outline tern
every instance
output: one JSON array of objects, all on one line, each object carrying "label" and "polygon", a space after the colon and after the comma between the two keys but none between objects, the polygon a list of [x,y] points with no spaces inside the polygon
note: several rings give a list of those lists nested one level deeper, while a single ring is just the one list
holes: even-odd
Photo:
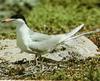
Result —
[{"label": "tern", "polygon": [[[17,41],[17,45],[21,50],[23,52],[32,53],[36,54],[35,55],[36,60],[38,57],[52,49],[53,49],[58,45],[68,39],[75,35],[78,31],[84,27],[84,24],[82,24],[71,31],[71,32],[63,34],[54,35],[50,35],[37,32],[35,32],[30,29],[29,28],[26,21],[25,17],[22,15],[14,15],[8,18],[3,20],[2,22],[12,22],[16,24],[16,29],[17,39],[16,37]],[[37,62],[36,63],[37,65]]]}]

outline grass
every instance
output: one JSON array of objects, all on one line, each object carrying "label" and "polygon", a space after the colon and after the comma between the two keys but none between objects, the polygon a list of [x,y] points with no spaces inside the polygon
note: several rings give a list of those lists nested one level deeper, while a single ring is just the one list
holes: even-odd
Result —
[{"label": "grass", "polygon": [[[81,3],[77,2],[79,0],[76,0],[76,4],[72,2],[71,4],[67,4],[69,3],[65,0],[62,1],[58,1],[54,0],[54,1],[47,0],[47,3],[42,4],[38,5],[31,10],[28,15],[29,15],[27,21],[28,19],[29,25],[29,26],[33,28],[33,30],[42,32],[47,33],[51,33],[49,34],[54,33],[54,34],[57,33],[63,33],[70,30],[71,29],[82,23],[83,23],[87,26],[86,28],[87,30],[91,30],[95,28],[98,28],[99,26],[100,21],[99,16],[100,16],[99,13],[100,15],[99,7],[95,5],[94,6],[91,2],[91,5],[87,4],[84,3],[84,5],[80,2]],[[63,4],[61,3],[64,1],[66,1]],[[66,6],[63,5],[66,4]],[[56,4],[53,4],[54,3]]]},{"label": "grass", "polygon": [[43,79],[47,80],[45,79],[54,80],[59,80],[74,81],[99,81],[100,79],[99,74],[100,76],[100,65],[99,58],[89,58],[85,60],[69,60],[68,63],[67,61],[65,65],[67,65],[67,67],[63,69],[53,71],[50,73],[42,75],[38,78],[37,79],[38,79],[41,78],[39,79]]},{"label": "grass", "polygon": [[[20,7],[23,7],[22,8],[22,10],[18,13],[20,13],[24,14],[28,23],[29,27],[35,31],[41,32],[49,34],[56,34],[63,33],[67,32],[73,28],[74,28],[79,25],[83,23],[84,23],[86,27],[85,26],[84,31],[88,31],[97,29],[98,27],[99,29],[100,21],[99,17],[100,15],[100,9],[99,11],[100,7],[99,5],[100,1],[98,0],[91,0],[93,1],[89,0],[86,1],[82,0],[66,0],[68,1],[64,0],[56,0],[58,1],[54,0],[43,0],[38,4],[33,7],[31,7],[31,10],[28,10],[26,7],[19,6],[18,8],[17,6],[18,9],[15,9],[16,7],[15,5],[13,8],[13,6],[8,9],[12,9],[17,10],[19,9],[20,10]],[[15,29],[14,27],[10,26],[10,29]],[[24,12],[26,11],[26,13]],[[26,10],[25,9],[25,8],[26,8]]]},{"label": "grass", "polygon": [[[72,59],[66,62],[62,63],[60,63],[64,66],[67,66],[65,67],[59,67],[54,69],[50,69],[53,71],[45,71],[41,73],[32,73],[33,69],[34,68],[32,68],[34,64],[32,62],[28,63],[30,62],[22,64],[12,64],[14,65],[4,62],[5,63],[0,63],[1,66],[0,67],[1,71],[4,71],[2,75],[1,77],[0,75],[1,80],[3,75],[3,78],[8,79],[13,79],[20,80],[18,79],[25,80],[34,80],[32,79],[37,80],[59,80],[74,81],[100,81],[100,56],[96,56],[96,57],[89,58],[82,60]],[[54,64],[56,64],[55,62]]]}]

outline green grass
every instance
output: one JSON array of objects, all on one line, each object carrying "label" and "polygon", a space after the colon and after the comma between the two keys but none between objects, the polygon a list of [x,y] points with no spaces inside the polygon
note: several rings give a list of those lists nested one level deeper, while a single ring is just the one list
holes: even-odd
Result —
[{"label": "green grass", "polygon": [[55,70],[50,73],[47,73],[46,75],[46,73],[41,75],[36,78],[39,79],[43,79],[47,80],[45,79],[54,80],[59,80],[74,81],[99,81],[100,79],[100,65],[99,58],[97,57],[93,57],[95,58],[89,58],[85,60],[70,60],[68,61],[64,64],[62,65],[67,65],[67,67],[63,69]]},{"label": "green grass", "polygon": [[[86,0],[88,1],[80,0],[40,0],[40,3],[36,5],[33,7],[31,7],[31,10],[30,10],[24,6],[17,6],[19,7],[12,5],[10,5],[9,10],[9,11],[13,11],[14,14],[15,11],[13,10],[20,10],[20,14],[21,12],[24,16],[25,15],[27,21],[29,26],[34,30],[32,31],[37,31],[49,34],[57,34],[67,32],[73,28],[74,28],[79,25],[83,23],[84,23],[86,27],[83,29],[88,30],[93,30],[99,28],[100,22],[100,5],[99,7],[100,1],[98,0]],[[10,27],[12,27],[11,25]],[[13,29],[15,29],[14,27]],[[8,8],[8,5],[7,6]],[[6,8],[5,9],[6,11]]]},{"label": "green grass", "polygon": [[[2,77],[3,76],[5,80],[6,78],[20,80],[20,79],[23,80],[58,80],[73,81],[100,81],[100,56],[97,57],[96,55],[96,57],[88,58],[84,60],[81,60],[73,59],[63,63],[63,62],[59,64],[63,64],[62,65],[67,67],[58,67],[58,70],[57,68],[53,69],[51,70],[53,71],[45,71],[41,73],[31,73],[33,72],[33,68],[31,67],[34,65],[31,61],[30,63],[28,62],[24,64],[12,64],[14,65],[7,63],[0,63],[1,64],[0,68],[2,72],[2,70],[4,71],[2,75],[2,76],[0,76],[1,79]],[[57,63],[52,63],[55,64]],[[24,71],[27,70],[26,72]],[[48,61],[47,62],[48,64]]]},{"label": "green grass", "polygon": [[[57,0],[51,0],[53,1],[47,0],[47,2],[46,2],[42,4],[42,3],[38,5],[31,10],[32,11],[28,13],[28,17],[27,21],[29,22],[29,26],[33,28],[33,30],[42,32],[47,33],[51,33],[49,34],[54,33],[54,34],[57,33],[63,33],[67,31],[69,31],[69,29],[71,29],[81,24],[82,23],[83,23],[87,26],[86,28],[87,30],[91,30],[95,29],[99,27],[100,19],[99,20],[100,12],[100,7],[96,6],[94,3],[94,2],[90,4],[89,4],[82,2],[84,0],[80,0],[82,1],[80,2],[77,0],[75,1],[77,2],[71,2],[68,4],[69,3],[65,0],[61,1],[59,0],[55,1]],[[66,1],[63,4],[61,3],[64,1]],[[70,0],[72,1],[74,0]],[[64,5],[65,3],[65,7]]]}]

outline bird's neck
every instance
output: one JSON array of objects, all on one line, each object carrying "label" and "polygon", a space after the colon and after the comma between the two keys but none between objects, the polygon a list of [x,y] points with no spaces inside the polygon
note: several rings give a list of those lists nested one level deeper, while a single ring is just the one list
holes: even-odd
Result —
[{"label": "bird's neck", "polygon": [[21,32],[24,31],[28,31],[29,30],[28,26],[24,23],[20,23],[19,25],[18,23],[16,30]]},{"label": "bird's neck", "polygon": [[16,29],[17,37],[19,37],[19,36],[23,38],[24,37],[28,37],[29,35],[29,30],[30,30],[24,22],[23,24],[19,24]]},{"label": "bird's neck", "polygon": [[23,46],[22,50],[24,47],[26,49],[28,47],[26,47],[29,43],[31,41],[29,31],[30,30],[27,26],[26,24],[21,24],[23,25],[17,26],[16,30],[17,38],[17,45],[21,48]]},{"label": "bird's neck", "polygon": [[27,26],[26,24],[22,24],[22,25],[17,26],[16,30],[17,38],[17,46],[21,48],[21,49],[25,51],[29,49],[27,47],[29,43],[31,41],[29,31],[30,30]]}]

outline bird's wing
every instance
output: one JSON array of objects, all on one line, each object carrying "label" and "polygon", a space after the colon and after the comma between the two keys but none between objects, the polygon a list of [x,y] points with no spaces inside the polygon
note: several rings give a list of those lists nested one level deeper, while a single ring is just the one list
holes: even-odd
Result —
[{"label": "bird's wing", "polygon": [[61,35],[53,35],[47,39],[40,41],[41,40],[37,41],[32,41],[29,47],[30,49],[35,50],[36,50],[36,49],[41,51],[51,49],[55,47],[59,42],[60,39],[64,36],[66,35],[63,34],[59,34]]},{"label": "bird's wing", "polygon": [[35,32],[34,32],[30,35],[32,40],[31,44],[30,44],[29,48],[35,50],[33,49],[37,50],[36,49],[43,51],[41,50],[47,50],[51,48],[53,48],[60,43],[64,41],[68,38],[69,38],[78,32],[84,25],[83,24],[74,29],[70,32],[67,34],[53,35],[48,35]]},{"label": "bird's wing", "polygon": [[47,40],[51,38],[51,35],[44,34],[31,31],[30,34],[30,38],[34,41],[38,41],[36,42]]}]

